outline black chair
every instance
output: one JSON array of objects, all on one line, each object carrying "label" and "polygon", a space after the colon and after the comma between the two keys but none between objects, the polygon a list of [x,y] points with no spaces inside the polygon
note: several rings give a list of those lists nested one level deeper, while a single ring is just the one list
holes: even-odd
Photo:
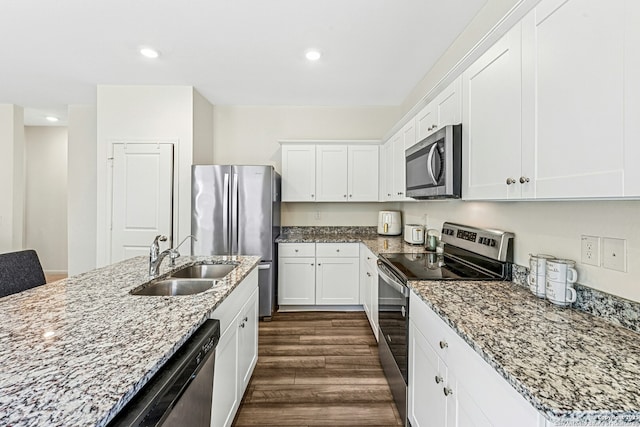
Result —
[{"label": "black chair", "polygon": [[22,251],[0,254],[0,297],[2,297],[16,293],[42,285],[46,283],[46,279],[37,254],[34,250],[24,250]]}]

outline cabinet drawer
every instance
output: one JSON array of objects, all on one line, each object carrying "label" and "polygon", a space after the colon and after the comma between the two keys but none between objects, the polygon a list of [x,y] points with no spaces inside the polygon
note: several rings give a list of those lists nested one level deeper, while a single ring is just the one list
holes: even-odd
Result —
[{"label": "cabinet drawer", "polygon": [[410,319],[414,321],[417,328],[436,352],[438,356],[447,362],[451,353],[457,350],[458,342],[454,337],[456,333],[434,312],[418,296],[411,292],[410,295]]},{"label": "cabinet drawer", "polygon": [[363,243],[360,248],[360,253],[364,262],[374,271],[377,271],[377,256]]},{"label": "cabinet drawer", "polygon": [[319,257],[359,257],[359,243],[316,243],[316,255]]},{"label": "cabinet drawer", "polygon": [[314,257],[316,249],[314,243],[280,243],[278,248],[280,257]]}]

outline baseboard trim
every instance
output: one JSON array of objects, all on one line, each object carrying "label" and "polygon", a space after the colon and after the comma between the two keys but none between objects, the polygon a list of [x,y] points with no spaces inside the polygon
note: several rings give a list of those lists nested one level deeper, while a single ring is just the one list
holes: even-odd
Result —
[{"label": "baseboard trim", "polygon": [[279,305],[277,312],[291,312],[314,311],[364,311],[363,305],[283,305]]}]

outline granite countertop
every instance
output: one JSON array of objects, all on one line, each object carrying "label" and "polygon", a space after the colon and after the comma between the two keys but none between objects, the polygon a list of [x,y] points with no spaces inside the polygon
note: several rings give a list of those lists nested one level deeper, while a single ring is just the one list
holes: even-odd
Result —
[{"label": "granite countertop", "polygon": [[[558,425],[640,425],[640,334],[579,310],[558,307],[531,294],[527,288],[510,282],[445,281],[411,281],[408,286],[514,388],[550,421]],[[285,232],[278,241],[284,243],[362,242],[377,255],[383,253],[424,252],[423,246],[406,244],[401,236],[381,236],[371,233],[307,233]]]},{"label": "granite countertop", "polygon": [[161,275],[196,262],[238,263],[238,267],[210,290],[197,295],[170,297],[132,296],[129,291],[148,281],[148,257],[138,257],[0,299],[0,425],[23,426],[32,425],[101,426],[106,424],[193,333],[259,262],[260,257],[250,256],[179,257],[174,268],[170,269],[165,261],[160,270]]},{"label": "granite countertop", "polygon": [[320,232],[314,233],[304,232],[288,232],[280,235],[276,240],[277,243],[363,243],[373,251],[377,255],[384,253],[424,253],[426,251],[423,245],[415,245],[406,243],[402,236],[384,236],[371,233],[362,233],[352,232],[348,233],[330,232]]},{"label": "granite countertop", "polygon": [[640,337],[637,333],[577,310],[562,308],[536,297],[525,288],[510,282],[416,281],[408,283],[412,290],[469,344],[486,361],[538,410],[554,423],[560,425],[640,425]]}]

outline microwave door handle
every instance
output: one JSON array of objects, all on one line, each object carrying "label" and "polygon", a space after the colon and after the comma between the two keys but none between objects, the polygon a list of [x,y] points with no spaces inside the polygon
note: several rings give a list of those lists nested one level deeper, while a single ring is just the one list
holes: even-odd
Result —
[{"label": "microwave door handle", "polygon": [[433,171],[432,163],[434,154],[436,149],[437,149],[437,143],[434,143],[431,147],[431,148],[428,155],[427,162],[427,170],[429,174],[432,179],[434,184],[437,184],[437,181]]}]

